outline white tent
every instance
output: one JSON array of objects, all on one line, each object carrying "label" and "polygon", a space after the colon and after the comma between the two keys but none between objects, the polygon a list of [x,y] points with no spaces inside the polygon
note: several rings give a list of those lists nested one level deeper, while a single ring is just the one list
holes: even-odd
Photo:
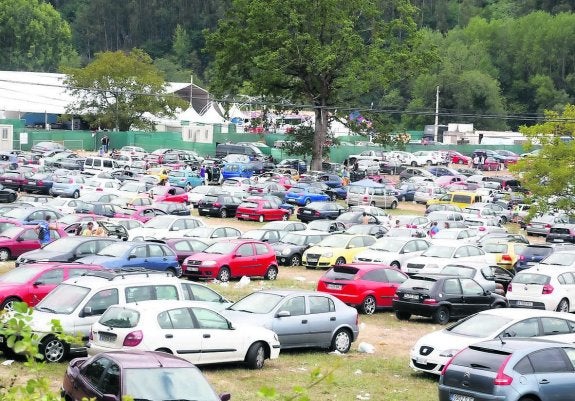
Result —
[{"label": "white tent", "polygon": [[204,120],[202,116],[190,105],[190,107],[186,110],[181,113],[177,118],[181,121],[186,121],[190,123],[204,122]]},{"label": "white tent", "polygon": [[223,118],[222,113],[220,113],[217,109],[217,107],[214,102],[212,102],[205,112],[201,115],[202,121],[200,121],[200,122],[208,124],[224,124],[228,122]]}]

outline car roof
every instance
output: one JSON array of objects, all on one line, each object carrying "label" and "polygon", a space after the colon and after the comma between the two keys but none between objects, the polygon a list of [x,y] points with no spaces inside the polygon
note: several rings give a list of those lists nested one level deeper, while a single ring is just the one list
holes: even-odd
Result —
[{"label": "car roof", "polygon": [[130,368],[155,368],[178,367],[196,367],[192,363],[173,355],[164,352],[131,350],[129,351],[112,351],[99,354],[99,356],[106,356],[116,361],[123,369]]},{"label": "car roof", "polygon": [[510,317],[515,319],[519,319],[535,317],[541,316],[542,317],[555,317],[565,319],[575,320],[575,315],[571,314],[567,314],[563,312],[552,311],[548,310],[535,309],[523,308],[498,308],[494,309],[490,309],[479,312],[478,314],[484,315],[488,315],[506,317]]},{"label": "car roof", "polygon": [[566,346],[566,344],[554,341],[539,339],[535,340],[530,338],[504,338],[503,340],[498,338],[499,339],[484,341],[471,345],[470,348],[478,349],[483,349],[501,351],[509,353],[514,353],[514,352],[528,349],[530,351],[561,346]]},{"label": "car roof", "polygon": [[110,306],[116,308],[129,309],[149,313],[160,312],[166,310],[184,307],[198,307],[209,308],[209,305],[205,302],[200,301],[180,300],[171,299],[167,300],[149,300],[134,302],[120,305],[118,304]]}]

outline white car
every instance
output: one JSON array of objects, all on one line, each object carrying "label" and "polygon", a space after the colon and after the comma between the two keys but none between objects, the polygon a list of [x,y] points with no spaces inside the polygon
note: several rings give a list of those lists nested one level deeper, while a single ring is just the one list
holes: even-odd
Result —
[{"label": "white car", "polygon": [[414,202],[424,204],[426,204],[428,200],[438,198],[439,196],[447,193],[446,189],[439,186],[433,185],[427,185],[421,184],[417,189],[414,194]]},{"label": "white car", "polygon": [[222,226],[213,226],[209,227],[205,226],[203,226],[184,231],[179,234],[179,237],[186,238],[197,238],[209,241],[219,241],[226,240],[235,239],[239,238],[242,234],[238,229],[232,227]]},{"label": "white car", "polygon": [[147,154],[147,153],[143,148],[135,146],[123,146],[120,150],[120,154],[141,159],[143,159]]},{"label": "white car", "polygon": [[266,359],[275,359],[279,357],[280,345],[277,335],[271,330],[257,326],[234,324],[215,311],[207,307],[201,306],[194,302],[167,300],[156,300],[109,307],[96,324],[92,324],[91,339],[88,350],[89,355],[95,355],[104,352],[120,350],[141,350],[150,351],[159,350],[176,355],[197,365],[234,362],[245,362],[248,367],[254,369],[262,368]]},{"label": "white car", "polygon": [[575,316],[568,314],[548,311],[528,309],[521,310],[506,308],[486,310],[461,320],[448,328],[427,334],[420,338],[410,350],[410,367],[418,371],[439,375],[447,362],[460,350],[478,342],[500,338],[501,342],[508,338],[522,337],[544,339],[569,343],[575,342]]},{"label": "white car", "polygon": [[207,185],[200,185],[191,189],[188,193],[188,201],[193,207],[197,207],[199,201],[203,199],[206,194],[217,194],[223,191],[218,187],[214,187]]},{"label": "white car", "polygon": [[450,240],[445,240],[445,242],[435,243],[431,246],[419,256],[409,258],[406,262],[404,271],[409,274],[419,273],[422,269],[427,268],[426,272],[438,272],[443,267],[448,264],[461,264],[468,261],[486,262],[490,262],[489,256],[480,248],[474,245],[462,243]]},{"label": "white car", "polygon": [[110,179],[93,177],[85,181],[83,188],[83,193],[91,191],[114,191],[120,189],[120,182],[114,179]]},{"label": "white car", "polygon": [[69,198],[62,198],[58,197],[49,200],[45,205],[55,209],[56,209],[66,215],[75,213],[76,209],[79,205],[83,203],[83,202],[77,199]]},{"label": "white car", "polygon": [[[541,264],[522,271],[515,275],[508,287],[507,294],[510,307],[520,307],[562,311],[563,312],[571,312],[575,311],[575,268],[571,266],[541,265]],[[565,260],[574,258],[575,254],[564,252],[559,252],[555,255]]]},{"label": "white car", "polygon": [[182,231],[198,227],[204,226],[203,221],[195,217],[187,216],[161,215],[163,216],[157,216],[151,219],[140,228],[134,228],[129,231],[129,241],[153,239],[160,240],[170,238],[178,238],[182,236]]},{"label": "white car", "polygon": [[434,165],[441,163],[441,157],[439,153],[431,151],[418,151],[412,153],[417,166]]},{"label": "white car", "polygon": [[401,269],[407,259],[414,256],[419,255],[424,251],[429,248],[430,242],[424,239],[418,238],[397,238],[383,237],[370,246],[365,250],[357,254],[354,259],[354,262],[363,263],[382,263],[396,268]]},{"label": "white car", "polygon": [[460,242],[471,243],[475,243],[478,238],[477,236],[478,232],[477,229],[469,228],[442,228],[433,236],[432,242],[437,242],[447,240],[451,240]]},{"label": "white car", "polygon": [[249,178],[243,178],[240,177],[236,178],[230,178],[223,181],[221,185],[222,191],[226,191],[230,188],[235,192],[239,191],[239,190],[247,192],[253,183]]}]

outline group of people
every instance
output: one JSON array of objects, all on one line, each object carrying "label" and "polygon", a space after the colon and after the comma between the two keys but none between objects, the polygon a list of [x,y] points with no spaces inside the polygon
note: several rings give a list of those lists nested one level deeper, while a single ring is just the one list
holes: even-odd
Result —
[{"label": "group of people", "polygon": [[[58,222],[51,222],[51,216],[47,215],[44,220],[39,223],[34,229],[38,236],[38,240],[42,246],[48,244],[51,240],[51,231],[54,231],[58,229]],[[79,224],[75,235],[90,236],[107,236],[107,234],[103,227],[98,224],[96,228],[94,221],[89,221],[85,227]]]}]

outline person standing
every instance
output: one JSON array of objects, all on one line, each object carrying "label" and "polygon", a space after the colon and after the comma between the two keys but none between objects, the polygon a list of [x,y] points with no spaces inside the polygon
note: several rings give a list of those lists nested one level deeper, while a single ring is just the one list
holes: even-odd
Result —
[{"label": "person standing", "polygon": [[477,169],[480,161],[479,155],[477,153],[473,158],[473,168],[476,169]]},{"label": "person standing", "polygon": [[432,239],[439,231],[438,223],[437,222],[433,222],[429,231],[429,235]]},{"label": "person standing", "polygon": [[40,222],[36,227],[35,230],[38,236],[38,239],[41,245],[42,246],[50,242],[51,240],[50,230],[57,230],[57,225],[51,223],[51,216],[46,214],[45,220]]},{"label": "person standing", "polygon": [[204,165],[202,165],[200,169],[200,173],[199,174],[203,185],[207,184],[205,182],[205,180],[206,170]]}]

